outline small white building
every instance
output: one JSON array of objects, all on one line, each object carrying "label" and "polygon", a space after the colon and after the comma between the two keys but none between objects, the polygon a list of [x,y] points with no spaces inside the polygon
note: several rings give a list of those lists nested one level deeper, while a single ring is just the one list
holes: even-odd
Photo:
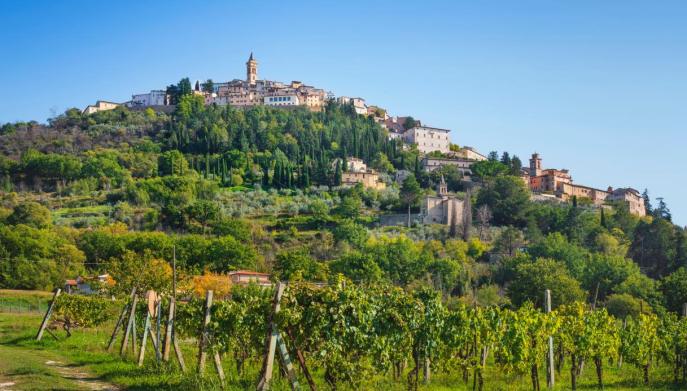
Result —
[{"label": "small white building", "polygon": [[450,153],[449,144],[450,146],[449,136],[450,130],[425,126],[416,126],[405,131],[403,135],[403,138],[406,143],[412,144],[416,144],[419,151],[424,154],[437,151],[443,153]]}]

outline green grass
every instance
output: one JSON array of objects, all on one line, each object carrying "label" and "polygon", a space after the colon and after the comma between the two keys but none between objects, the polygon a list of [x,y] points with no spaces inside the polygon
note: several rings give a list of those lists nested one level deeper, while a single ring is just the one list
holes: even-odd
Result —
[{"label": "green grass", "polygon": [[[151,347],[147,352],[145,365],[141,368],[136,367],[131,351],[123,360],[118,354],[119,342],[114,353],[104,352],[113,325],[109,323],[98,328],[86,330],[76,330],[71,338],[65,338],[63,331],[55,332],[61,340],[57,341],[47,334],[40,343],[33,340],[42,315],[37,313],[30,314],[0,313],[0,382],[11,381],[18,383],[11,389],[80,389],[80,385],[69,379],[64,379],[52,368],[44,364],[48,360],[60,361],[101,380],[131,390],[220,390],[211,358],[209,362],[207,372],[203,378],[195,375],[195,365],[197,352],[195,340],[183,341],[181,345],[189,369],[188,374],[182,374],[175,363],[167,364],[157,364]],[[670,368],[660,365],[652,369],[650,386],[643,386],[641,371],[630,365],[624,365],[620,370],[614,365],[607,364],[604,369],[606,390],[684,390],[685,386],[672,385]],[[504,374],[493,365],[488,365],[484,378],[484,390],[531,390],[529,376],[518,377]],[[232,360],[228,356],[223,359],[223,366],[229,380],[227,390],[245,390],[254,389],[261,363],[257,361],[251,362],[242,376],[238,376]],[[466,385],[459,371],[455,370],[449,373],[433,372],[430,384],[421,385],[420,389],[429,391],[452,390],[472,390],[472,376]],[[400,381],[393,381],[391,376],[378,376],[362,385],[363,390],[407,390],[405,375]],[[594,366],[587,366],[578,380],[578,390],[596,389],[596,378]],[[555,390],[570,390],[569,370],[565,368],[558,376]],[[273,390],[290,390],[288,384],[275,372],[276,379]],[[320,372],[315,369],[314,374],[320,390],[328,389]],[[544,370],[540,369],[541,389],[546,389]],[[21,293],[0,291],[0,295],[22,297]],[[308,384],[302,378],[299,383],[306,389]],[[349,389],[342,385],[340,389]]]}]

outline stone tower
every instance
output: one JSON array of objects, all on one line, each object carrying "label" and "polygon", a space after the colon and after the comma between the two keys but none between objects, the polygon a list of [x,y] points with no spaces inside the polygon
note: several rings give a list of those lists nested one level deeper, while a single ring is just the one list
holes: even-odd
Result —
[{"label": "stone tower", "polygon": [[246,64],[247,77],[246,80],[250,85],[255,85],[257,80],[258,75],[257,74],[257,62],[253,57],[253,53],[251,52],[250,56]]},{"label": "stone tower", "polygon": [[442,175],[440,183],[439,182],[437,190],[437,194],[439,197],[443,197],[448,195],[447,185],[445,181],[444,176]]},{"label": "stone tower", "polygon": [[530,159],[529,163],[529,173],[531,177],[533,177],[540,176],[542,171],[541,164],[542,166],[542,160],[539,155],[538,153],[534,153]]}]

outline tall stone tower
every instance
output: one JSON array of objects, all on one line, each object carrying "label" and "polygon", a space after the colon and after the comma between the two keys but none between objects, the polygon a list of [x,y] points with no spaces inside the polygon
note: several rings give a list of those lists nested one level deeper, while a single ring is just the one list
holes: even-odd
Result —
[{"label": "tall stone tower", "polygon": [[257,74],[257,62],[253,57],[253,53],[251,52],[250,56],[246,64],[247,77],[246,80],[250,85],[255,85],[257,80],[258,75]]},{"label": "tall stone tower", "polygon": [[534,153],[530,159],[529,162],[529,173],[531,177],[535,177],[541,175],[542,169],[542,160],[539,155],[538,153]]}]

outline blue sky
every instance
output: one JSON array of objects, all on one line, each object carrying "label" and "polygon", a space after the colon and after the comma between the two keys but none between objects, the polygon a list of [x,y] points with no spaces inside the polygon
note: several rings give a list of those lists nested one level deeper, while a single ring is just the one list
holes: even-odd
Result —
[{"label": "blue sky", "polygon": [[126,101],[131,94],[163,87],[184,77],[221,81],[245,77],[245,60],[254,50],[261,78],[289,81],[298,79],[343,95],[361,96],[397,115],[412,115],[429,125],[451,128],[453,143],[473,146],[484,152],[506,150],[526,160],[534,150],[542,155],[545,167],[570,169],[576,183],[599,187],[623,187],[648,188],[653,197],[664,196],[678,224],[687,224],[685,153],[687,146],[687,1],[427,1],[416,2],[328,1],[323,2],[247,1],[164,2],[22,1],[0,3],[0,122],[35,119],[42,121],[73,106],[82,108],[98,99]]}]

